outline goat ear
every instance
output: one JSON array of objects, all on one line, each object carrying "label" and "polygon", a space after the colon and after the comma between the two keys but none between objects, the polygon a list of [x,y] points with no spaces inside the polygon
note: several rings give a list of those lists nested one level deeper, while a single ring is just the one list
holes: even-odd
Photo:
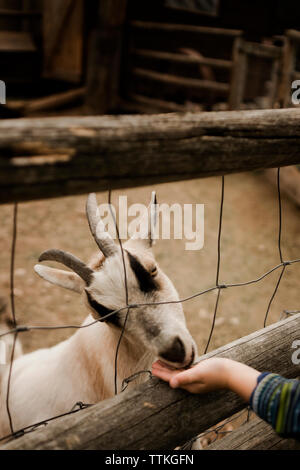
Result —
[{"label": "goat ear", "polygon": [[55,285],[57,285],[70,290],[80,293],[83,291],[85,284],[84,282],[76,273],[58,269],[39,264],[34,266],[35,272],[42,278]]},{"label": "goat ear", "polygon": [[156,234],[158,211],[158,205],[155,191],[153,191],[151,195],[151,200],[147,210],[143,216],[140,225],[139,233],[133,234],[130,240],[133,241],[138,241],[148,248],[154,245],[157,237],[157,232]]}]

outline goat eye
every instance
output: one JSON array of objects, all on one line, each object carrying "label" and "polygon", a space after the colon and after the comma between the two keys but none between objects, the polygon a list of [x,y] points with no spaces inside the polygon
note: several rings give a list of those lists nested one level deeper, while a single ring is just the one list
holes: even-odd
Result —
[{"label": "goat eye", "polygon": [[156,276],[158,271],[156,266],[154,267],[153,268],[150,272],[150,273],[152,277]]}]

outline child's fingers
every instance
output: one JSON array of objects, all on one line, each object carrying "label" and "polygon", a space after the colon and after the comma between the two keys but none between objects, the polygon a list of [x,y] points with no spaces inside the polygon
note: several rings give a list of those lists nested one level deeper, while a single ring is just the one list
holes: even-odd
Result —
[{"label": "child's fingers", "polygon": [[177,371],[171,372],[173,371],[166,372],[161,370],[157,371],[158,370],[153,370],[152,374],[157,377],[167,382],[169,382],[169,385],[173,388],[177,388],[179,387],[191,393],[195,394],[200,393],[204,393],[208,391],[208,386],[205,384],[200,384],[199,382],[195,382],[186,384],[173,385],[172,383],[176,377],[176,373],[178,375]]},{"label": "child's fingers", "polygon": [[191,393],[196,394],[205,393],[209,391],[209,389],[207,385],[206,384],[192,383],[194,384],[189,384],[180,386],[180,388],[181,388]]},{"label": "child's fingers", "polygon": [[152,368],[152,375],[153,375],[161,379],[169,382],[171,378],[178,374],[178,371],[174,370],[170,370],[166,368]]},{"label": "child's fingers", "polygon": [[185,385],[196,383],[201,383],[201,376],[199,372],[199,368],[197,367],[193,367],[189,369],[179,373],[175,375],[177,376],[172,377],[170,381],[170,385],[174,388],[179,387],[181,387]]},{"label": "child's fingers", "polygon": [[165,365],[158,361],[152,365],[152,374],[157,377],[168,382],[171,387],[174,388],[180,387],[192,393],[204,393],[209,391],[209,387],[207,383],[203,383],[203,372],[201,374],[199,365],[191,368],[187,370],[176,370],[168,369]]},{"label": "child's fingers", "polygon": [[174,385],[173,383],[176,378],[179,374],[179,372],[175,370],[174,371],[166,369],[160,368],[162,369],[155,368],[153,369],[152,370],[152,375],[161,379],[169,383],[172,388],[176,388],[179,387],[188,391],[191,393],[202,393],[206,391],[207,386],[204,384],[200,384],[199,382],[185,383],[181,383],[178,385]]}]

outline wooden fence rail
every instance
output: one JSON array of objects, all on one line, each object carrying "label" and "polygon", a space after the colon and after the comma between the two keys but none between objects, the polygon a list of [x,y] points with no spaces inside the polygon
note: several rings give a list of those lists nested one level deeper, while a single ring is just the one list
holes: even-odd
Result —
[{"label": "wooden fence rail", "polygon": [[216,441],[207,447],[206,450],[300,450],[300,441],[295,439],[290,438],[286,439],[276,433],[270,425],[257,417],[255,417],[241,425],[241,426],[221,439]]},{"label": "wooden fence rail", "polygon": [[217,112],[201,113],[177,113],[158,115],[146,115],[43,118],[0,121],[0,203],[54,197],[121,188],[218,175],[300,163],[300,109],[283,109],[277,110]]},{"label": "wooden fence rail", "polygon": [[[107,450],[158,449],[171,449],[240,410],[245,406],[239,398],[231,392],[212,392],[205,395],[193,395],[181,390],[174,390],[157,379],[151,379],[145,383],[131,390],[127,390],[111,399],[106,400],[74,415],[63,418],[50,424],[46,427],[7,443],[2,449],[103,449]],[[239,360],[259,370],[271,370],[290,378],[299,375],[299,366],[292,364],[292,343],[300,337],[300,313],[240,339],[206,355],[205,357],[220,356]]]}]

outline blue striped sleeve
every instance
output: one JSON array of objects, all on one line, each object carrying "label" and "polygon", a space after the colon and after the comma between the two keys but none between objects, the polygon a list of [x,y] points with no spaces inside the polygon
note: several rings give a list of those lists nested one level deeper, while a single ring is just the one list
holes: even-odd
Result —
[{"label": "blue striped sleeve", "polygon": [[295,379],[287,379],[277,374],[264,372],[257,378],[257,384],[250,397],[250,404],[255,413],[265,421],[272,425],[276,432],[285,437],[292,437],[300,439],[300,381]]}]

